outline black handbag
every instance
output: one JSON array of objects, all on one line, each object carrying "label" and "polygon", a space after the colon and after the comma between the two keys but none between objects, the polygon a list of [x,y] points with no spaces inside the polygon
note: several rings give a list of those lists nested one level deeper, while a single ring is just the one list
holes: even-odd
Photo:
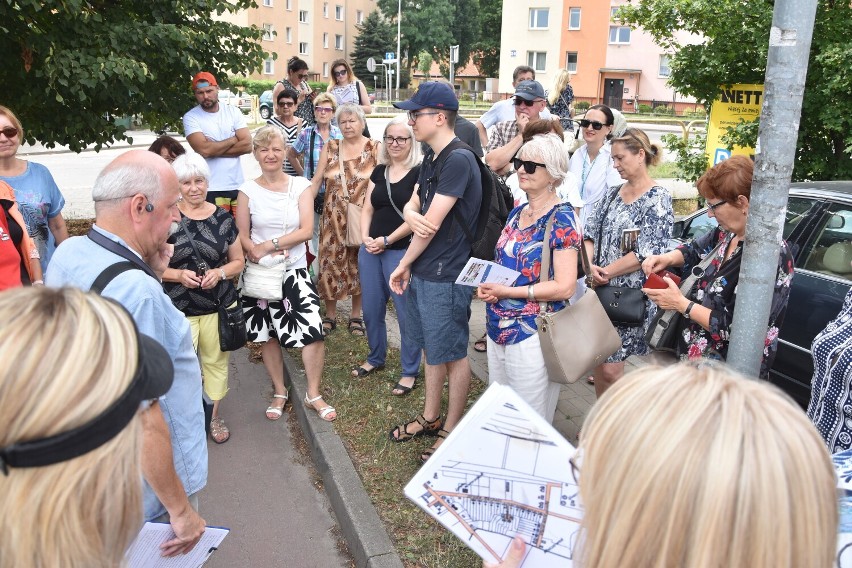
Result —
[{"label": "black handbag", "polygon": [[[621,286],[605,285],[593,289],[604,308],[611,322],[615,325],[626,327],[638,327],[643,325],[646,308],[646,301],[645,296],[639,288]],[[618,193],[617,188],[609,198],[598,228],[598,237],[596,245],[595,265],[600,266],[600,244],[602,236],[603,222],[606,218],[611,204]],[[589,281],[591,287],[591,275],[588,275]]]},{"label": "black handbag", "polygon": [[[223,306],[220,298],[215,301],[218,311],[218,326],[220,350],[224,352],[236,350],[244,346],[247,341],[247,334],[242,307],[239,301],[232,307]],[[206,266],[189,232],[183,218],[180,224],[192,248],[197,266]]]}]

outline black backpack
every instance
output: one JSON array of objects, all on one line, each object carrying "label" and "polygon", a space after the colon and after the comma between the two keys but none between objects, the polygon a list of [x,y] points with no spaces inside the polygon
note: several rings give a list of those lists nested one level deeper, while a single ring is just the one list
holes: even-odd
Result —
[{"label": "black backpack", "polygon": [[461,148],[466,149],[473,154],[479,167],[481,178],[482,198],[477,220],[477,226],[474,235],[463,219],[459,218],[455,206],[450,212],[454,220],[462,229],[471,245],[471,257],[493,261],[496,244],[508,218],[509,213],[513,208],[514,200],[510,191],[503,179],[494,172],[484,163],[470,146],[456,138],[442,150],[434,164],[435,174],[431,180],[437,187],[439,173],[447,157],[453,150]]}]

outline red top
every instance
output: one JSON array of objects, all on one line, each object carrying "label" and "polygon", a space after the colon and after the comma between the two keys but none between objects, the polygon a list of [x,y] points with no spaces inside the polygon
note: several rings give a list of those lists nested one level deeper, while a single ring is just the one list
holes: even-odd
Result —
[{"label": "red top", "polygon": [[13,240],[10,232],[5,210],[0,206],[0,290],[4,290],[22,286],[21,273],[21,258]]}]

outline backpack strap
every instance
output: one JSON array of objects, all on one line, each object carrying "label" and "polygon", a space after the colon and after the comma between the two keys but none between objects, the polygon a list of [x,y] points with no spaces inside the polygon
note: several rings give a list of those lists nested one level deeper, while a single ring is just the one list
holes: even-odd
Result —
[{"label": "backpack strap", "polygon": [[356,80],[355,85],[356,92],[358,97],[358,104],[361,105],[363,104],[360,89],[360,81]]},{"label": "backpack strap", "polygon": [[89,291],[101,295],[106,286],[116,277],[122,273],[131,270],[141,270],[141,268],[131,261],[120,261],[105,268],[96,278],[90,287]]},{"label": "backpack strap", "polygon": [[313,127],[310,135],[308,153],[308,159],[309,167],[312,177],[315,172],[314,165],[314,147],[316,132],[316,127]]}]

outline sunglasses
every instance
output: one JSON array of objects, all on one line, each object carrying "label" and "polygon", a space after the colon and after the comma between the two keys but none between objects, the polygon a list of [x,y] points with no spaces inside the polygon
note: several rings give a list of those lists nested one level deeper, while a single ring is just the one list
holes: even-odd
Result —
[{"label": "sunglasses", "polygon": [[291,107],[295,105],[295,103],[293,102],[279,102],[278,105],[282,107]]},{"label": "sunglasses", "polygon": [[335,110],[331,107],[315,107],[315,111],[322,113],[330,113],[334,111]]},{"label": "sunglasses", "polygon": [[598,121],[592,121],[584,119],[581,119],[577,121],[580,127],[587,128],[591,126],[594,130],[598,131],[602,129],[603,127],[607,125]]},{"label": "sunglasses", "polygon": [[402,146],[406,144],[410,139],[410,137],[401,137],[385,136],[384,141],[389,145],[397,145]]},{"label": "sunglasses", "polygon": [[527,174],[534,174],[538,166],[546,169],[546,164],[526,160],[522,160],[519,158],[513,158],[512,163],[515,170],[519,172],[522,167]]},{"label": "sunglasses", "polygon": [[19,135],[18,129],[14,127],[4,127],[0,132],[1,133],[7,137],[5,138],[11,139]]},{"label": "sunglasses", "polygon": [[342,77],[348,74],[347,70],[345,69],[339,69],[341,70],[333,71],[334,76],[338,77]]},{"label": "sunglasses", "polygon": [[534,105],[534,104],[539,101],[535,100],[527,100],[519,97],[515,97],[513,102],[514,106],[518,106],[525,105],[526,107],[530,107]]},{"label": "sunglasses", "polygon": [[298,77],[301,80],[305,80],[308,76],[308,74],[306,73],[302,74],[299,74]]}]

